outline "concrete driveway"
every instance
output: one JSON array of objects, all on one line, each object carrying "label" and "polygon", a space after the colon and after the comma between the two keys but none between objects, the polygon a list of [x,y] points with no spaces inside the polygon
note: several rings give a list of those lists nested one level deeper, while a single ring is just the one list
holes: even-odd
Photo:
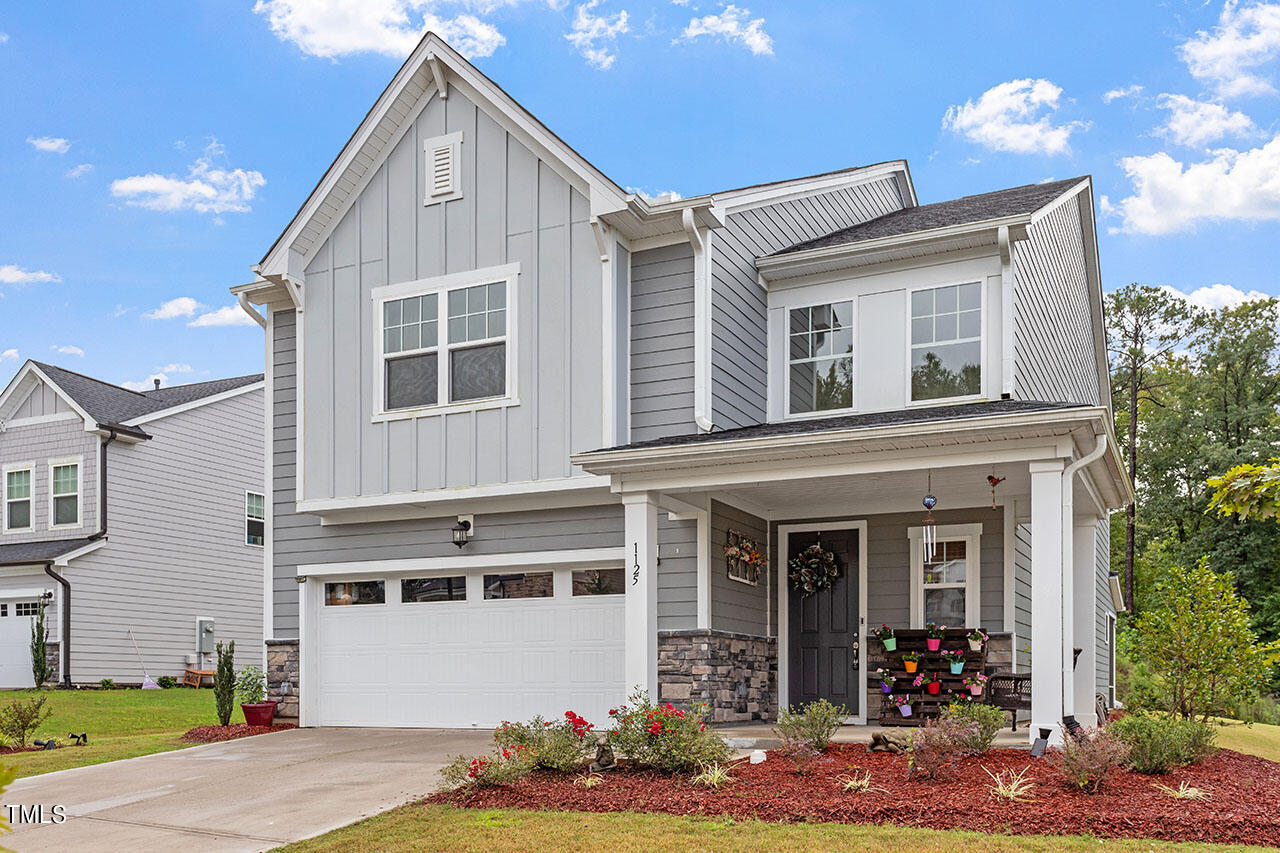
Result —
[{"label": "concrete driveway", "polygon": [[21,853],[40,851],[171,851],[185,849],[204,851],[259,851],[326,832],[432,792],[447,756],[484,751],[492,739],[489,731],[324,728],[300,729],[51,773],[19,780],[3,796],[4,805],[44,805],[47,819],[51,805],[64,805],[68,817],[62,824],[14,825],[14,831],[0,842]]}]

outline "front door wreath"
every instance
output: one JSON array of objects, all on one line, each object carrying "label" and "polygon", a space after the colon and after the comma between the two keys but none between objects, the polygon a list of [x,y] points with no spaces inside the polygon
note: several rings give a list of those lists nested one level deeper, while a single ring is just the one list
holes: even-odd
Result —
[{"label": "front door wreath", "polygon": [[789,577],[793,588],[806,597],[831,587],[841,575],[841,568],[835,554],[825,549],[818,543],[806,548],[788,561]]}]

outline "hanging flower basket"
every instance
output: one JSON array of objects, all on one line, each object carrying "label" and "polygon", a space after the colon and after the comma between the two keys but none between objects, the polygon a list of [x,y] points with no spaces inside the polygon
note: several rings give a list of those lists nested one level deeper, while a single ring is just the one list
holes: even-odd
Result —
[{"label": "hanging flower basket", "polygon": [[897,641],[894,629],[886,624],[875,630],[875,635],[883,644],[885,651],[895,651],[897,647],[896,645]]},{"label": "hanging flower basket", "polygon": [[910,717],[912,714],[911,698],[904,696],[892,696],[889,701],[898,708],[903,717]]},{"label": "hanging flower basket", "polygon": [[903,667],[907,673],[915,673],[917,669],[920,658],[920,653],[916,652],[908,652],[902,655]]},{"label": "hanging flower basket", "polygon": [[841,569],[838,560],[833,552],[825,550],[819,543],[806,548],[788,562],[789,578],[794,589],[806,597],[831,587],[841,575]]},{"label": "hanging flower basket", "polygon": [[971,631],[968,635],[968,640],[970,649],[975,652],[981,651],[983,647],[989,638],[989,636],[985,630],[978,628]]},{"label": "hanging flower basket", "polygon": [[730,579],[753,585],[757,584],[762,571],[767,568],[768,560],[765,550],[761,548],[757,542],[731,529],[728,533],[728,541],[723,550],[727,561],[728,575]]}]

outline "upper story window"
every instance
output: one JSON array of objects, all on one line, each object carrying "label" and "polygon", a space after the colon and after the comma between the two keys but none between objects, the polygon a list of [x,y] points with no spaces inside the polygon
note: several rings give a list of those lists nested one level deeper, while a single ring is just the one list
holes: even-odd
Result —
[{"label": "upper story window", "polygon": [[981,284],[975,282],[916,290],[911,293],[911,401],[919,401],[973,396],[981,393],[982,328],[982,299]]},{"label": "upper story window", "polygon": [[247,545],[260,546],[265,545],[265,500],[264,495],[246,491],[245,520],[245,541]]},{"label": "upper story window", "polygon": [[793,415],[816,412],[847,410],[853,408],[853,301],[843,301],[789,309],[789,317],[787,376],[788,396],[788,413]]},{"label": "upper story window", "polygon": [[77,526],[81,523],[80,500],[81,483],[80,478],[80,466],[78,462],[50,462],[51,497],[50,527],[68,527]]},{"label": "upper story window", "polygon": [[380,299],[381,381],[380,412],[385,415],[427,408],[472,405],[486,401],[502,401],[513,397],[510,355],[512,340],[511,305],[516,273],[514,265],[407,285],[395,285],[375,291],[375,299]]},{"label": "upper story window", "polygon": [[5,469],[4,482],[4,528],[5,532],[32,529],[32,466]]}]

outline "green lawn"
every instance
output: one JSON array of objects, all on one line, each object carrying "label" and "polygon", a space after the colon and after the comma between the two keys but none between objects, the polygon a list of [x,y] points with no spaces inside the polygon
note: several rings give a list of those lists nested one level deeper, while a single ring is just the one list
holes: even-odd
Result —
[{"label": "green lawn", "polygon": [[[187,747],[178,738],[194,726],[216,724],[213,690],[174,688],[166,690],[45,690],[46,706],[53,713],[38,731],[36,738],[54,737],[60,745],[56,750],[13,754],[0,757],[0,764],[18,766],[20,777]],[[0,691],[0,706],[35,695],[35,691]],[[89,746],[62,748],[71,743],[66,734],[73,731],[89,733]],[[232,723],[244,722],[238,706],[233,713]]]},{"label": "green lawn", "polygon": [[1259,756],[1272,761],[1280,762],[1280,726],[1269,725],[1258,723],[1250,726],[1234,721],[1225,721],[1225,725],[1216,729],[1218,746],[1239,752]]},{"label": "green lawn", "polygon": [[1074,851],[1134,853],[1237,853],[1270,848],[1203,844],[1176,844],[1142,840],[1099,839],[1090,837],[1007,836],[898,827],[833,824],[780,824],[630,813],[612,814],[508,810],[476,811],[443,806],[408,805],[309,840],[277,849],[289,853],[406,853],[412,851],[511,853],[515,851],[609,851],[613,853],[703,853],[707,851],[776,851],[780,853],[825,853],[832,850],[851,851],[909,850],[913,853],[1008,853],[1012,851]]}]

